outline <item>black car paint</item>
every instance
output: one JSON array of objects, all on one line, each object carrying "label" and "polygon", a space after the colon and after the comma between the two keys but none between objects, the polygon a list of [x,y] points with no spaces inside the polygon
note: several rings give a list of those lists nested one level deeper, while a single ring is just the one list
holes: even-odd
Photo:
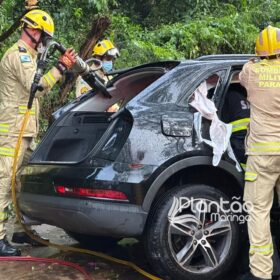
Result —
[{"label": "black car paint", "polygon": [[[81,162],[72,164],[36,162],[36,152],[21,176],[22,189],[19,201],[22,212],[35,219],[59,226],[72,231],[79,218],[77,231],[82,233],[99,234],[103,231],[103,235],[115,235],[126,236],[141,235],[144,229],[146,219],[151,206],[162,184],[173,174],[190,166],[197,165],[207,165],[212,166],[212,157],[211,150],[206,148],[203,144],[198,144],[193,129],[193,114],[185,100],[206,77],[218,71],[223,71],[222,79],[215,100],[216,105],[220,103],[232,67],[241,67],[245,61],[241,60],[229,61],[190,61],[182,62],[157,80],[145,89],[127,104],[123,114],[128,114],[132,116],[133,122],[128,138],[114,158],[98,157],[96,153],[91,153]],[[53,187],[58,184],[95,188],[121,190],[127,195],[129,203],[125,202],[100,201],[90,198],[80,199],[59,197]],[[243,175],[237,171],[233,163],[225,158],[218,167],[235,177],[238,184],[236,189],[243,189]],[[92,209],[96,209],[98,217],[102,217],[102,210],[106,214],[96,222]],[[112,227],[106,225],[111,223],[115,216],[117,223]],[[130,207],[134,210],[127,210],[128,215],[124,215],[124,210]],[[37,151],[47,142],[43,140]],[[67,220],[71,225],[65,223],[66,215],[69,215]],[[88,232],[89,223],[93,223]],[[86,204],[91,208],[83,208]],[[184,124],[181,128],[181,124],[184,118]],[[93,220],[89,220],[93,214]],[[126,75],[129,71],[121,75]],[[114,80],[118,80],[117,76]]]},{"label": "black car paint", "polygon": [[141,206],[130,204],[111,203],[93,200],[65,198],[66,197],[51,197],[27,193],[23,193],[20,199],[22,209],[32,217],[40,218],[40,222],[54,225],[58,225],[66,231],[83,233],[90,235],[97,235],[117,237],[138,236],[142,234],[144,229],[148,213],[144,211]]}]

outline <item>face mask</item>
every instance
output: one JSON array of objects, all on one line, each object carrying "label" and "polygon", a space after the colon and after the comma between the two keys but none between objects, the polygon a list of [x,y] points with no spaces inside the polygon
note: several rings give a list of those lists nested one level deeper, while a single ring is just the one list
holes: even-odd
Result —
[{"label": "face mask", "polygon": [[111,61],[103,61],[102,63],[102,67],[105,72],[110,72],[113,68],[113,62]]}]

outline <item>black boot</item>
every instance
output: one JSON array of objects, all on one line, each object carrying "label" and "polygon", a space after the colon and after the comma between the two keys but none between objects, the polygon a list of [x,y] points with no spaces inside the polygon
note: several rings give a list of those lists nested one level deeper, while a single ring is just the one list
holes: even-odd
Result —
[{"label": "black boot", "polygon": [[[15,232],[12,237],[12,242],[20,244],[27,243],[34,247],[39,246],[45,246],[45,245],[29,237],[30,236],[26,234],[28,233],[22,232]],[[39,237],[38,233],[36,231],[32,231],[32,232],[35,236]],[[42,240],[48,241],[50,241],[46,239],[44,239]]]},{"label": "black boot", "polygon": [[240,280],[270,280],[268,279],[260,278],[253,275],[249,272],[249,273],[244,274],[246,275],[241,276]]},{"label": "black boot", "polygon": [[21,251],[15,247],[11,245],[5,237],[4,239],[0,240],[0,256],[21,256]]}]

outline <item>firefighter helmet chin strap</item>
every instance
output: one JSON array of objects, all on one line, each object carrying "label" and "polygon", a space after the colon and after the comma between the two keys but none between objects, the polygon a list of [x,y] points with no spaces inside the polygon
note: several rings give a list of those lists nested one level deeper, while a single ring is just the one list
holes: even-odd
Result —
[{"label": "firefighter helmet chin strap", "polygon": [[42,35],[41,33],[41,37],[38,41],[36,40],[35,39],[28,31],[25,26],[23,29],[24,31],[30,39],[32,42],[33,43],[35,44],[35,49],[36,51],[40,42],[41,42]]}]

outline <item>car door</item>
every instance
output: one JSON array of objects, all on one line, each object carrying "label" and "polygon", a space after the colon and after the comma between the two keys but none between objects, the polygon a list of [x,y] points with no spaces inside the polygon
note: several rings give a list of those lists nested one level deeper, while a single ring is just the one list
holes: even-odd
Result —
[{"label": "car door", "polygon": [[[203,72],[196,81],[193,86],[189,91],[193,93],[202,83],[206,82],[207,90],[207,97],[214,102],[217,109],[220,105],[223,99],[223,96],[226,85],[227,85],[230,72],[230,67],[226,68],[217,69],[217,68]],[[192,100],[193,96],[192,94],[186,94],[180,101],[177,105],[186,107],[191,112],[195,113],[197,111],[189,104]],[[206,139],[209,139],[209,130],[211,122],[207,118],[202,118],[201,127],[201,136]],[[194,140],[194,145],[198,140],[198,136],[194,130],[194,126],[193,129],[192,134],[195,135]]]}]

